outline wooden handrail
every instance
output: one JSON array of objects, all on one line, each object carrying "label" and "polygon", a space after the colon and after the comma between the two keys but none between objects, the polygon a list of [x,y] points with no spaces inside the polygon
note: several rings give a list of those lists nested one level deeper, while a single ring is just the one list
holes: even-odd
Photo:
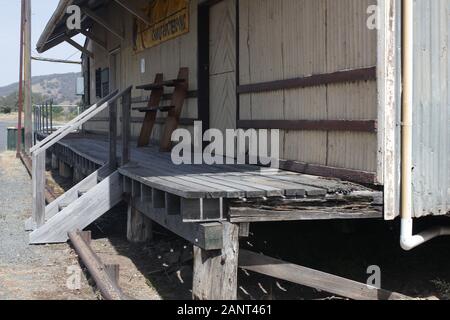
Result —
[{"label": "wooden handrail", "polygon": [[[123,122],[128,122],[127,124],[123,124],[123,140],[122,163],[129,161],[129,147],[130,125],[129,123],[130,114],[131,94],[132,86],[131,86],[121,92],[117,90],[110,94],[99,102],[94,105],[71,121],[63,127],[47,137],[32,148],[32,158],[33,196],[33,205],[32,212],[35,225],[40,228],[45,222],[45,200],[44,193],[46,181],[45,180],[45,159],[47,150],[72,132],[77,128],[81,126],[106,109],[110,107],[116,110],[117,100],[122,97],[123,113]],[[110,135],[110,147],[115,151],[116,135]],[[112,122],[117,120],[115,116],[110,120],[112,128]]]},{"label": "wooden handrail", "polygon": [[102,99],[98,102],[85,111],[75,118],[73,119],[64,126],[56,131],[52,134],[48,136],[44,139],[31,148],[30,151],[32,153],[36,151],[45,145],[45,144],[54,139],[67,130],[74,124],[75,124],[81,120],[92,112],[96,110],[98,106],[103,104],[108,101],[116,95],[117,95],[118,91],[117,89],[116,91],[110,94],[106,97]]}]

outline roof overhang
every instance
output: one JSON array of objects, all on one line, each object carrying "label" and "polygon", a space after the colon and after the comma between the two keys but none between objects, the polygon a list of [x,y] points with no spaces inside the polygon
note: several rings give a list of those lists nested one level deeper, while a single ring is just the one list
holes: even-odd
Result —
[{"label": "roof overhang", "polygon": [[[60,1],[54,13],[48,22],[37,43],[37,52],[42,53],[67,40],[80,33],[82,30],[67,30],[66,21],[69,16],[66,11],[69,6],[76,5],[88,8],[94,11],[106,5],[110,1],[106,0],[60,0]],[[85,29],[89,28],[94,23],[89,17],[85,16],[82,19],[82,28]]]}]

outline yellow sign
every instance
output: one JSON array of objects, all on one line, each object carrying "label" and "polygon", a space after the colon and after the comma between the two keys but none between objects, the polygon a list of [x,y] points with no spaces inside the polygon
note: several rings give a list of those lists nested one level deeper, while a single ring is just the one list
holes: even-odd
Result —
[{"label": "yellow sign", "polygon": [[150,21],[150,26],[140,20],[136,20],[135,39],[135,48],[137,51],[141,51],[147,48],[150,48],[189,32],[189,0],[153,0],[145,10]]}]

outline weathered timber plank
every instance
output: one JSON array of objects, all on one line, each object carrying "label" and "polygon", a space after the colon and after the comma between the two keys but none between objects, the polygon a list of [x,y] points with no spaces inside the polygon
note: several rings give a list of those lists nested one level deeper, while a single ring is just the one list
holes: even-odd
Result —
[{"label": "weathered timber plank", "polygon": [[32,161],[32,171],[33,187],[32,185],[33,198],[32,217],[33,221],[36,226],[42,226],[45,222],[45,187],[46,183],[45,174],[45,161],[46,153],[41,153],[39,154],[33,154]]},{"label": "weathered timber plank", "polygon": [[134,208],[129,204],[127,214],[127,238],[129,242],[134,243],[141,243],[146,242],[152,240],[153,236],[152,229],[152,223],[150,219]]},{"label": "weathered timber plank", "polygon": [[365,284],[354,281],[337,276],[293,264],[258,254],[245,250],[241,250],[239,256],[239,267],[246,270],[251,271],[298,284],[357,300],[409,300],[411,298],[401,294],[380,289],[372,288]]},{"label": "weathered timber plank", "polygon": [[185,198],[202,198],[206,197],[205,191],[195,188],[191,188],[183,184],[175,183],[169,179],[165,179],[161,177],[154,177],[150,174],[141,168],[126,166],[119,169],[120,174],[147,185],[162,191],[171,193],[179,196]]},{"label": "weathered timber plank", "polygon": [[68,232],[75,230],[82,230],[116,205],[122,200],[122,181],[119,173],[117,171],[90,190],[90,191],[53,217],[42,226],[30,234],[30,244],[59,243],[66,242],[68,238]]}]

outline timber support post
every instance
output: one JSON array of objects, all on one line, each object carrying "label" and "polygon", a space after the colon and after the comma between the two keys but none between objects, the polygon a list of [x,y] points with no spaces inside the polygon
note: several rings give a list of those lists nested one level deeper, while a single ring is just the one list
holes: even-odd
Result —
[{"label": "timber support post", "polygon": [[130,204],[129,203],[127,213],[127,238],[129,242],[134,243],[143,243],[149,241],[153,239],[152,226],[152,221],[147,217],[139,211]]},{"label": "timber support post", "polygon": [[51,161],[51,168],[54,170],[59,170],[59,160],[57,156],[53,153],[52,152]]},{"label": "timber support post", "polygon": [[73,176],[73,171],[71,167],[63,161],[61,159],[59,162],[59,175],[64,178],[72,178]]},{"label": "timber support post", "polygon": [[237,300],[237,280],[238,266],[239,244],[239,225],[227,222],[223,222],[223,245],[222,250],[207,251],[194,246],[194,259],[193,292],[193,298],[196,300]]}]

